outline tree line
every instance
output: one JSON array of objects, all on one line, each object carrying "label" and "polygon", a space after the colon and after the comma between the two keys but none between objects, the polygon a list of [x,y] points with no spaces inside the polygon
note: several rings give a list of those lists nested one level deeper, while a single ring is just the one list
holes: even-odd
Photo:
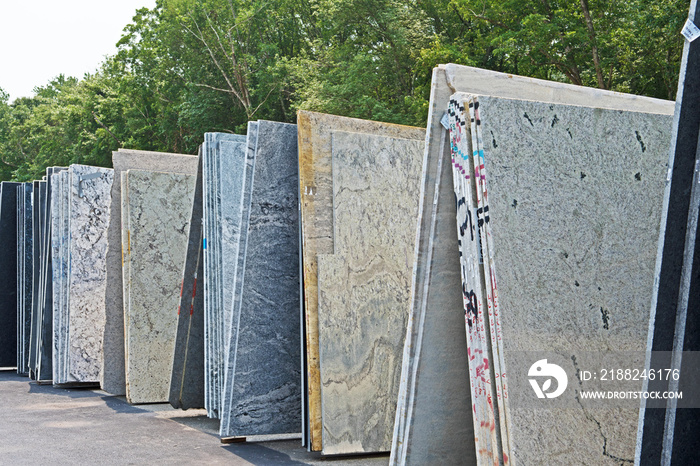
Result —
[{"label": "tree line", "polygon": [[0,179],[25,181],[42,177],[47,166],[77,163],[111,167],[111,152],[119,147],[193,154],[203,139],[203,132],[245,132],[248,120],[265,119],[294,123],[298,108],[387,122],[424,126],[427,118],[431,71],[436,64],[451,62],[515,74],[674,100],[683,43],[680,33],[690,4],[687,0],[244,0],[159,0],[155,8],[138,10],[117,44],[117,53],[107,58],[96,71],[79,79],[62,75],[35,89],[35,95],[11,101],[0,88]]}]

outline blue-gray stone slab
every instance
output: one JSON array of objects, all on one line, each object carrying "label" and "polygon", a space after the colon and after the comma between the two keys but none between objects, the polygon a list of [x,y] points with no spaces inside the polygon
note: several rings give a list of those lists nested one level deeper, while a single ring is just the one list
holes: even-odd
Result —
[{"label": "blue-gray stone slab", "polygon": [[238,254],[245,254],[242,270],[238,269],[235,275],[244,274],[235,294],[225,394],[230,396],[230,406],[222,405],[221,437],[300,432],[301,428],[299,265],[299,249],[297,129],[294,125],[259,120],[258,125],[251,198],[245,243]]},{"label": "blue-gray stone slab", "polygon": [[18,250],[18,268],[20,287],[18,318],[18,339],[17,343],[18,361],[17,373],[21,375],[29,375],[29,357],[31,326],[31,314],[33,286],[33,250],[32,223],[33,211],[32,207],[33,189],[33,183],[29,182],[21,184],[18,188],[19,197],[18,214],[18,227],[20,231]]},{"label": "blue-gray stone slab", "polygon": [[16,272],[17,264],[17,256],[16,252],[17,244],[17,189],[18,183],[2,182],[0,186],[0,242],[1,246],[0,251],[0,367],[15,367],[17,360],[17,311],[16,307],[17,299],[17,276]]}]

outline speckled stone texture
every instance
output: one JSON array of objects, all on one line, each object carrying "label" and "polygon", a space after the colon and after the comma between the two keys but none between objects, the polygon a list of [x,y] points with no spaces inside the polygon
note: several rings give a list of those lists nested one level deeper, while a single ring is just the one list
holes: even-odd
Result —
[{"label": "speckled stone texture", "polygon": [[54,334],[54,349],[55,353],[53,371],[53,384],[64,384],[70,382],[68,357],[69,333],[69,281],[70,259],[70,200],[71,196],[70,183],[70,175],[68,171],[63,171],[58,174],[58,193],[60,197],[59,202],[58,221],[58,267],[57,271],[58,275],[54,278],[59,289],[59,298],[58,305],[54,307],[54,320],[53,324]]},{"label": "speckled stone texture", "polygon": [[241,201],[245,187],[243,180],[246,160],[246,136],[224,133],[205,133],[205,139],[202,147],[203,159],[204,238],[206,245],[204,251],[205,355],[205,406],[210,417],[219,417],[220,413],[224,371],[225,348],[230,328],[231,317],[232,289],[238,252],[241,218]]},{"label": "speckled stone texture", "polygon": [[107,232],[110,216],[111,191],[114,174],[113,170],[79,165],[72,165],[69,170],[70,196],[70,240],[69,299],[68,314],[69,338],[67,350],[69,378],[79,382],[99,382],[102,363],[102,340],[105,321],[105,306],[104,295],[106,283],[105,262],[107,247]]},{"label": "speckled stone texture", "polygon": [[2,247],[0,251],[0,323],[0,367],[15,367],[17,363],[17,234],[17,188],[20,183],[2,182],[0,186],[0,243]]},{"label": "speckled stone texture", "polygon": [[[244,210],[243,227],[247,230],[237,254],[244,256],[240,267],[236,271],[236,284],[228,364],[226,368],[220,435],[224,437],[289,433],[296,433],[301,431],[299,257],[297,130],[296,125],[258,120],[254,164],[253,183],[248,200],[249,208]],[[252,161],[246,168],[253,169]]]},{"label": "speckled stone texture", "polygon": [[177,313],[195,186],[195,176],[189,175],[133,170],[128,170],[126,174],[128,213],[129,250],[128,256],[129,306],[125,307],[126,341],[126,396],[130,403],[168,402],[177,322]]},{"label": "speckled stone texture", "polygon": [[[391,463],[423,465],[440,461],[448,463],[476,463],[467,359],[464,350],[464,305],[462,301],[459,256],[453,254],[458,248],[455,226],[456,209],[450,164],[450,145],[446,129],[440,124],[451,96],[455,91],[583,105],[594,105],[607,108],[631,109],[669,114],[673,113],[673,103],[664,101],[516,76],[452,64],[435,67],[432,81],[425,154],[426,162],[422,185],[423,199],[413,288],[415,293],[403,360],[402,379],[392,449]],[[481,421],[474,419],[477,426]]]},{"label": "speckled stone texture", "polygon": [[388,451],[390,447],[399,383],[403,345],[409,309],[411,274],[413,265],[420,179],[422,170],[423,141],[335,131],[332,135],[333,206],[334,254],[318,255],[319,321],[319,336],[324,454],[343,454]]},{"label": "speckled stone texture", "polygon": [[[576,373],[576,356],[587,351],[644,351],[655,264],[659,222],[662,203],[672,116],[559,105],[479,96],[479,107],[487,172],[486,180],[495,269],[507,371],[528,369],[508,364],[509,354],[538,349],[553,351],[571,361],[570,373]],[[619,464],[620,459],[634,461],[638,409],[597,412],[585,409],[545,413],[511,404],[515,461],[525,464],[581,461],[588,464]],[[544,443],[534,439],[556,437],[557,441]],[[641,367],[644,361],[634,361],[631,367]]]},{"label": "speckled stone texture", "polygon": [[418,128],[349,118],[304,111],[300,111],[297,116],[299,152],[299,173],[300,205],[303,239],[302,249],[306,351],[307,399],[304,404],[308,409],[305,444],[313,451],[320,451],[322,447],[322,422],[320,366],[318,336],[318,309],[317,258],[319,254],[333,254],[333,198],[331,164],[331,132],[335,130],[371,134],[408,139],[423,140],[425,136],[425,130]]},{"label": "speckled stone texture", "polygon": [[180,297],[173,363],[170,387],[169,403],[175,408],[181,409],[204,408],[204,325],[203,270],[202,244],[203,234],[202,216],[203,212],[202,185],[202,159],[200,146],[199,162],[194,195]]},{"label": "speckled stone texture", "polygon": [[187,155],[123,149],[113,152],[112,160],[115,173],[111,196],[112,200],[110,208],[111,214],[108,232],[107,269],[107,285],[105,293],[106,309],[106,317],[103,341],[104,362],[101,373],[101,388],[111,394],[125,395],[124,332],[124,322],[122,266],[122,244],[120,223],[121,215],[121,172],[130,169],[139,169],[173,173],[195,174],[197,169],[197,157]]},{"label": "speckled stone texture", "polygon": [[18,258],[18,318],[17,351],[18,358],[17,365],[17,372],[21,375],[28,375],[29,369],[29,349],[31,329],[31,311],[33,286],[32,284],[33,270],[32,207],[32,201],[33,183],[22,183],[18,188]]}]

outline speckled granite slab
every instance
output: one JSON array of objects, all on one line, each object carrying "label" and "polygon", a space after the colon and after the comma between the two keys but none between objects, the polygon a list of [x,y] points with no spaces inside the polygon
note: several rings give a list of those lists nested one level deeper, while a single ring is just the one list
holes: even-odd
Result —
[{"label": "speckled granite slab", "polygon": [[243,180],[246,152],[246,136],[224,133],[205,133],[205,139],[202,147],[203,157],[204,241],[206,245],[204,253],[205,357],[205,406],[210,417],[219,417],[224,368],[225,348],[231,320],[232,285],[234,278],[241,217],[241,202],[244,186]]},{"label": "speckled granite slab", "polygon": [[124,332],[124,323],[121,233],[120,223],[121,215],[121,172],[130,169],[139,169],[173,173],[195,174],[197,167],[197,157],[187,155],[123,149],[113,152],[112,161],[115,172],[111,195],[110,220],[108,232],[107,269],[107,285],[105,293],[106,309],[106,318],[103,341],[104,362],[101,372],[101,388],[111,394],[125,395]]},{"label": "speckled granite slab", "polygon": [[0,367],[15,367],[17,363],[17,234],[17,188],[20,184],[5,181],[0,184],[0,243],[2,247],[0,251],[0,320],[2,324],[0,328]]},{"label": "speckled granite slab", "polygon": [[[415,293],[403,360],[402,385],[397,410],[391,464],[425,464],[439,460],[446,462],[476,462],[475,446],[464,439],[474,439],[467,359],[463,349],[467,341],[458,333],[465,325],[465,308],[462,300],[459,256],[452,255],[458,247],[454,224],[456,210],[450,165],[450,145],[446,130],[441,124],[451,96],[455,91],[583,105],[596,105],[600,107],[649,111],[672,114],[673,102],[580,87],[449,64],[437,67],[433,73],[425,153],[426,163],[422,185],[423,197],[413,289]],[[473,419],[474,425],[481,425],[479,419]]]},{"label": "speckled granite slab", "polygon": [[299,150],[300,204],[303,239],[302,249],[306,345],[307,399],[304,403],[308,410],[305,444],[313,451],[320,451],[322,447],[322,422],[320,365],[318,339],[318,310],[317,255],[333,253],[333,241],[332,232],[333,226],[331,156],[331,132],[335,130],[363,133],[417,140],[424,140],[425,131],[419,128],[362,120],[304,111],[300,111],[297,117]]},{"label": "speckled granite slab", "polygon": [[203,233],[202,216],[203,212],[202,185],[202,159],[200,146],[199,165],[197,173],[190,224],[180,297],[173,363],[170,387],[169,402],[176,409],[204,408],[204,309],[203,284]]},{"label": "speckled granite slab", "polygon": [[66,349],[68,378],[79,382],[99,382],[103,351],[102,342],[105,319],[105,307],[104,294],[106,285],[105,262],[107,247],[107,232],[110,216],[111,191],[114,174],[113,170],[81,165],[72,165],[69,169],[70,211],[69,253],[70,257],[68,295],[68,325],[69,341]]},{"label": "speckled granite slab", "polygon": [[318,255],[319,323],[319,336],[324,454],[348,454],[386,451],[390,449],[399,383],[404,336],[409,312],[409,301],[423,155],[423,141],[335,131],[332,135],[333,221],[334,253]]},{"label": "speckled granite slab", "polygon": [[54,323],[54,348],[58,353],[54,359],[56,366],[54,366],[54,384],[68,383],[70,380],[68,368],[69,324],[69,303],[70,299],[69,290],[70,248],[70,200],[71,196],[70,183],[70,175],[68,171],[61,171],[58,177],[60,198],[59,203],[59,246],[58,250],[59,260],[57,281],[59,285],[59,304],[55,308]]},{"label": "speckled granite slab", "polygon": [[63,333],[62,320],[65,313],[61,303],[66,300],[67,286],[67,267],[63,266],[66,261],[63,252],[67,239],[67,227],[64,229],[64,206],[67,202],[67,187],[62,180],[68,176],[65,168],[56,167],[50,177],[51,183],[51,197],[50,201],[51,209],[51,233],[50,256],[51,260],[49,273],[52,285],[52,371],[54,384],[63,378],[60,371],[64,363],[62,359],[65,353],[63,344],[67,337],[67,331]]},{"label": "speckled granite slab", "polygon": [[[486,167],[485,182],[489,195],[482,200],[489,213],[488,227],[492,240],[493,283],[497,283],[497,300],[494,304],[501,319],[504,367],[502,373],[525,370],[513,355],[535,348],[553,351],[570,363],[569,373],[576,373],[576,359],[587,351],[639,351],[642,356],[645,348],[659,225],[654,219],[660,218],[672,116],[559,105],[480,96],[474,100],[481,133],[489,137],[478,137]],[[638,409],[592,411],[585,408],[547,413],[510,402],[514,460],[523,464],[561,460],[602,464],[634,459]],[[543,444],[532,439],[557,435],[557,442]],[[510,386],[510,400],[515,399],[517,387]],[[631,367],[641,367],[642,361],[634,361]],[[552,414],[558,418],[556,423],[550,423]],[[534,161],[539,170],[530,170]]]},{"label": "speckled granite slab", "polygon": [[126,341],[126,396],[130,403],[168,402],[177,322],[177,313],[195,186],[195,177],[191,175],[134,170],[128,170],[126,174],[128,213],[129,248],[127,252],[128,256],[129,306],[125,307]]},{"label": "speckled granite slab", "polygon": [[45,205],[46,181],[34,181],[34,188],[33,211],[33,230],[35,234],[33,236],[33,274],[32,281],[33,285],[30,348],[29,375],[32,380],[46,380],[46,378],[42,379],[41,364],[43,352],[42,339],[44,321],[43,320],[43,289],[41,285],[41,271],[43,239],[43,224]]},{"label": "speckled granite slab", "polygon": [[220,435],[226,437],[288,433],[297,433],[301,431],[299,258],[297,130],[296,125],[258,120],[256,130],[249,125],[249,132],[256,140],[254,157],[249,157],[246,166],[246,181],[252,181],[252,188],[243,189],[247,194],[242,223],[245,233],[239,241],[239,266],[236,271],[233,315],[223,400]]}]

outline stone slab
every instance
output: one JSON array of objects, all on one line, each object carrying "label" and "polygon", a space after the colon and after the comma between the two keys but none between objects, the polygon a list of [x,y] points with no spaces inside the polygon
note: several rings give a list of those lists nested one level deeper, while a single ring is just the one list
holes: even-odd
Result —
[{"label": "stone slab", "polygon": [[0,328],[0,367],[15,367],[17,363],[17,229],[17,188],[20,183],[2,182],[0,186],[0,243],[2,247],[0,251],[0,320],[2,324]]},{"label": "stone slab", "polygon": [[301,395],[299,306],[298,196],[297,125],[258,120],[254,158],[249,157],[246,166],[246,181],[252,180],[252,187],[243,191],[249,193],[241,228],[247,233],[239,241],[238,257],[244,259],[236,270],[232,329],[230,333],[229,356],[224,387],[220,435],[224,437],[297,433],[301,431]]},{"label": "stone slab", "polygon": [[[456,333],[459,326],[464,326],[464,305],[461,301],[459,260],[448,255],[457,248],[453,224],[443,223],[457,216],[450,170],[450,146],[445,129],[440,122],[445,114],[450,97],[456,91],[533,100],[544,99],[557,103],[588,105],[592,102],[601,107],[616,109],[636,108],[641,111],[653,111],[666,114],[673,113],[672,104],[663,101],[500,73],[452,64],[438,66],[433,72],[426,142],[422,210],[413,288],[415,293],[403,360],[402,389],[399,398],[391,460],[391,464],[425,464],[439,457],[448,462],[458,462],[470,457],[469,463],[476,461],[474,447],[463,439],[473,437],[471,399],[463,390],[469,386],[466,359],[463,350],[466,341]],[[458,400],[458,404],[446,405],[446,400]]]},{"label": "stone slab", "polygon": [[171,379],[169,401],[174,408],[188,409],[204,407],[204,336],[203,249],[203,230],[202,217],[203,213],[202,158],[200,146],[199,163],[196,180],[181,290]]},{"label": "stone slab", "polygon": [[[586,351],[638,351],[641,356],[645,350],[648,310],[653,282],[659,222],[647,220],[660,218],[672,116],[478,96],[478,108],[483,145],[488,196],[482,199],[490,217],[487,228],[492,239],[493,283],[497,283],[497,307],[502,331],[503,373],[527,371],[514,355],[538,348],[557,353],[571,365],[564,369],[576,374],[576,362]],[[593,465],[634,459],[638,409],[593,412],[584,408],[548,413],[506,402],[510,407],[510,457],[520,463],[565,461],[582,461]],[[557,436],[557,442],[539,442],[532,439]],[[514,399],[517,386],[509,386],[509,401]],[[631,366],[638,367],[644,362],[634,361]]]},{"label": "stone slab", "polygon": [[167,402],[172,370],[180,289],[185,259],[196,177],[192,175],[135,170],[127,170],[128,197],[129,267],[129,306],[125,308],[126,340],[126,396],[129,403],[144,403]]},{"label": "stone slab", "polygon": [[21,183],[17,188],[17,218],[18,236],[17,259],[18,300],[17,319],[17,374],[22,375],[28,375],[29,344],[31,329],[32,271],[32,188],[32,183]]},{"label": "stone slab", "polygon": [[403,345],[410,304],[410,291],[423,156],[423,141],[335,131],[332,135],[333,221],[334,253],[318,255],[319,335],[323,432],[323,453],[328,455],[390,451],[399,385]]},{"label": "stone slab", "polygon": [[68,323],[69,327],[68,364],[69,377],[79,382],[99,382],[103,359],[103,348],[102,341],[105,322],[105,306],[107,234],[110,217],[111,192],[114,178],[114,170],[72,164],[69,170],[70,196],[70,254]]},{"label": "stone slab", "polygon": [[219,417],[223,385],[225,350],[231,319],[232,284],[234,279],[241,215],[241,202],[244,187],[243,178],[246,153],[246,136],[226,133],[206,133],[203,147],[204,237],[206,245],[204,255],[205,341],[209,342],[205,347],[205,406],[210,417]]},{"label": "stone slab", "polygon": [[311,451],[320,451],[322,447],[321,383],[320,379],[318,335],[318,314],[317,255],[333,253],[332,217],[331,130],[374,134],[408,139],[423,140],[425,133],[423,129],[303,111],[299,111],[297,117],[299,153],[299,178],[301,220],[303,239],[302,251],[303,261],[304,303],[306,349],[307,397],[303,404],[308,406],[307,427],[305,431],[308,436],[304,441]]},{"label": "stone slab", "polygon": [[106,263],[107,271],[107,285],[105,293],[106,315],[103,344],[104,363],[101,372],[101,388],[109,393],[117,395],[125,395],[124,341],[122,259],[120,222],[121,216],[121,172],[130,169],[139,169],[178,173],[195,174],[197,167],[197,158],[188,155],[121,149],[113,153],[114,181],[112,188],[110,210],[111,214],[108,232],[108,246]]}]

